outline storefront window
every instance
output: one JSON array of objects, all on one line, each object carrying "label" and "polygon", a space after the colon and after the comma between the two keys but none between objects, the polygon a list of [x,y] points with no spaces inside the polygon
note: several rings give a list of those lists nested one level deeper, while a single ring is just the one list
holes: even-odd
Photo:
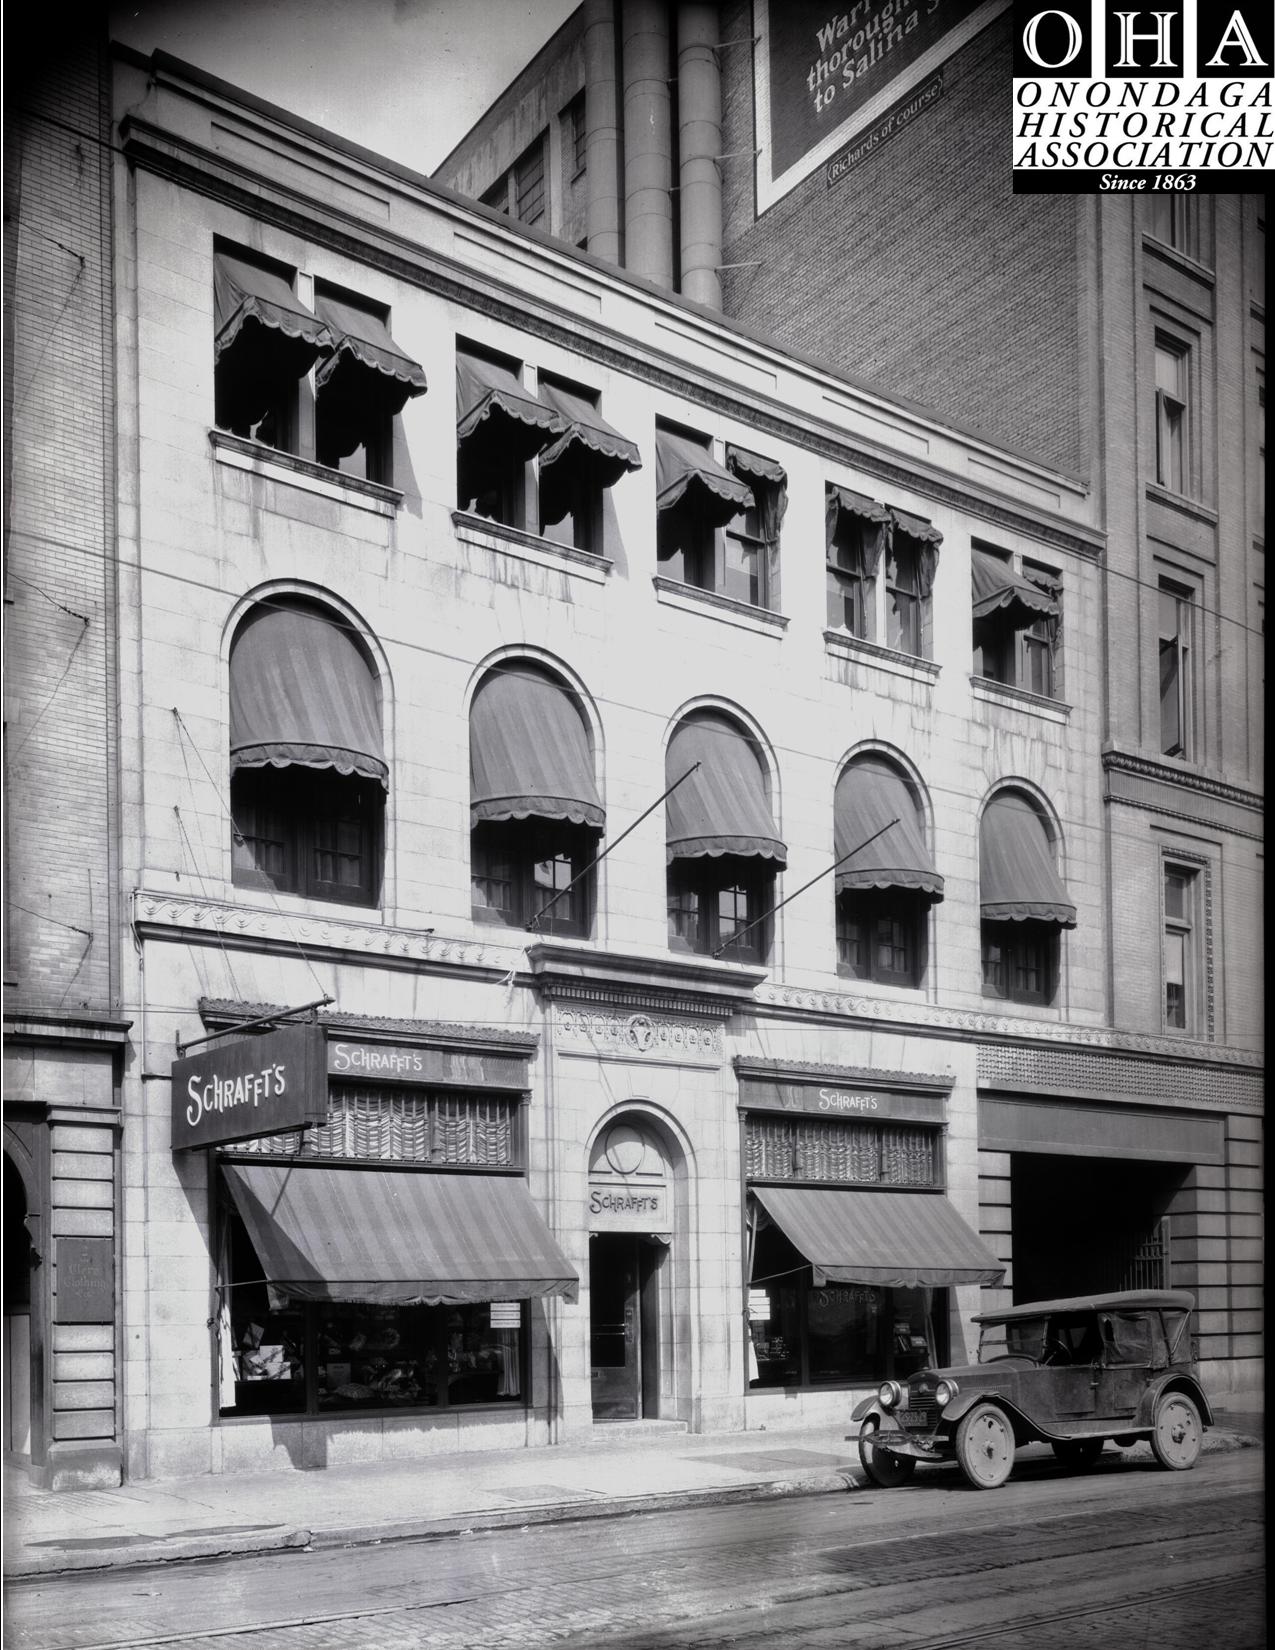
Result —
[{"label": "storefront window", "polygon": [[444,1407],[523,1401],[523,1304],[516,1302],[479,1302],[446,1306],[373,1304],[350,1302],[279,1303],[273,1310],[259,1260],[238,1214],[228,1206],[224,1212],[230,1257],[229,1312],[223,1318],[233,1382],[222,1383],[222,1411],[229,1414],[340,1413],[367,1409]]},{"label": "storefront window", "polygon": [[947,1354],[936,1342],[935,1327],[945,1322],[945,1290],[891,1289],[862,1284],[836,1283],[814,1284],[813,1270],[778,1227],[768,1224],[755,1232],[750,1290],[750,1324],[756,1367],[750,1387],[822,1387],[875,1381],[885,1376],[906,1376],[925,1366],[944,1362]]}]

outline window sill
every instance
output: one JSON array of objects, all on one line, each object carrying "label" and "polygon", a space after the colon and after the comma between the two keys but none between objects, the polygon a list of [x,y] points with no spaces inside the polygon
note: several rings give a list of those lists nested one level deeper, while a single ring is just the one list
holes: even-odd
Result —
[{"label": "window sill", "polygon": [[1066,725],[1069,721],[1072,707],[1065,703],[1036,694],[1024,689],[977,676],[970,676],[973,698],[984,702],[1001,704],[1061,725]]},{"label": "window sill", "polygon": [[1217,511],[1202,503],[1170,489],[1157,482],[1149,480],[1146,484],[1146,495],[1147,499],[1209,526],[1217,527],[1219,519]]},{"label": "window sill", "polygon": [[1144,231],[1143,244],[1146,251],[1160,258],[1166,263],[1183,271],[1211,289],[1215,283],[1215,271],[1192,255],[1159,239],[1150,231]]},{"label": "window sill", "polygon": [[789,622],[786,616],[707,590],[657,575],[652,580],[659,603],[689,612],[696,612],[778,640],[782,638]]},{"label": "window sill", "polygon": [[609,558],[572,547],[558,544],[543,537],[466,512],[457,510],[451,514],[458,541],[471,546],[509,555],[523,561],[565,572],[597,584],[606,583],[614,564]]},{"label": "window sill", "polygon": [[389,518],[397,514],[403,495],[397,489],[343,474],[336,470],[225,431],[214,429],[208,433],[216,462]]},{"label": "window sill", "polygon": [[942,667],[934,661],[902,652],[839,630],[824,630],[825,652],[832,656],[873,666],[919,683],[928,684],[938,679]]}]

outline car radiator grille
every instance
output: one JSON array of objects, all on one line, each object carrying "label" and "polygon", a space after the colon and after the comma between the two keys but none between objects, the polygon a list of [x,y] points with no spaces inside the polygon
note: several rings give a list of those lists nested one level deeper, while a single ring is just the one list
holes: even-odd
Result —
[{"label": "car radiator grille", "polygon": [[910,1430],[931,1430],[937,1425],[939,1413],[938,1406],[932,1394],[909,1394],[905,1399],[900,1418],[902,1424]]}]

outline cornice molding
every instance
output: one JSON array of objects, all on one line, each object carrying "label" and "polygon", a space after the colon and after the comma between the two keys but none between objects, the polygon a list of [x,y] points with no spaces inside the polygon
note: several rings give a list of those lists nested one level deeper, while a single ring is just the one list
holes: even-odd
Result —
[{"label": "cornice molding", "polygon": [[[530,1060],[540,1043],[537,1032],[516,1032],[479,1025],[341,1012],[338,1008],[315,1011],[314,1020],[330,1032],[369,1042],[408,1042],[441,1049],[480,1049],[487,1052],[496,1050]],[[287,1013],[286,1005],[201,998],[197,1007],[207,1029],[225,1029],[242,1022],[275,1013]]]},{"label": "cornice molding", "polygon": [[145,938],[180,939],[190,943],[312,957],[343,960],[355,953],[377,967],[457,974],[494,980],[506,977],[522,962],[521,952],[460,938],[448,938],[424,930],[355,922],[335,917],[309,917],[220,901],[139,890],[133,895],[133,924],[138,934]]},{"label": "cornice molding", "polygon": [[652,1009],[662,1014],[701,1016],[723,1021],[753,1003],[754,990],[767,977],[764,969],[682,956],[676,953],[653,957],[541,942],[528,948],[527,957],[530,974],[522,979],[546,999],[631,1010]]},{"label": "cornice molding", "polygon": [[755,1078],[768,1080],[817,1083],[829,1081],[861,1088],[889,1090],[916,1089],[945,1094],[951,1093],[956,1081],[955,1073],[922,1073],[874,1067],[847,1067],[811,1062],[736,1055],[732,1063],[739,1079]]},{"label": "cornice molding", "polygon": [[951,1010],[926,1006],[915,1006],[812,989],[767,984],[756,991],[753,1010],[768,1017],[794,1016],[832,1025],[854,1022],[866,1025],[888,1025],[912,1035],[926,1035],[976,1043],[1010,1043],[1016,1046],[1069,1047],[1077,1051],[1156,1059],[1172,1066],[1192,1061],[1203,1067],[1229,1066],[1259,1072],[1265,1067],[1261,1056],[1226,1046],[1189,1042],[1156,1035],[1077,1026],[1063,1022],[1017,1020],[972,1010]]},{"label": "cornice molding", "polygon": [[5,1039],[11,1045],[40,1045],[125,1047],[128,1043],[132,1020],[121,1016],[60,1014],[50,1011],[15,1006],[6,1010],[3,1017]]},{"label": "cornice molding", "polygon": [[[480,279],[498,288],[498,277],[463,266],[326,202],[303,196],[278,179],[268,178],[134,115],[121,122],[124,154],[130,162],[316,245],[321,245],[522,332],[557,345],[598,364],[703,407],[825,459],[894,484],[1000,528],[1092,560],[1102,555],[1106,536],[1096,529],[1089,535],[986,498],[924,467],[910,468],[880,450],[805,425],[782,413],[745,400],[594,335],[578,316],[559,319],[534,312],[527,296],[480,290]],[[959,442],[961,432],[937,426]]]},{"label": "cornice molding", "polygon": [[1101,753],[1104,772],[1124,773],[1134,777],[1152,780],[1174,788],[1187,790],[1260,813],[1264,811],[1264,799],[1260,794],[1193,771],[1123,751],[1108,748]]}]

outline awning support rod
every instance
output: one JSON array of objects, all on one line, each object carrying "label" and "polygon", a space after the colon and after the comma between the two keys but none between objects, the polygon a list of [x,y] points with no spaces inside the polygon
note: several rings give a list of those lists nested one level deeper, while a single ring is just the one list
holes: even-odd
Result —
[{"label": "awning support rod", "polygon": [[332,996],[325,996],[294,1008],[287,1008],[231,1025],[184,1043],[177,1041],[176,1046],[179,1057],[184,1056],[188,1050],[229,1034],[289,1018],[294,1015],[332,1004],[335,1000]]},{"label": "awning support rod", "polygon": [[738,931],[726,942],[711,953],[714,958],[733,945],[745,934],[774,915],[785,906],[827,875],[834,871],[847,859],[858,853],[895,824],[900,822],[896,816],[871,836],[843,855],[784,900]]},{"label": "awning support rod", "polygon": [[528,931],[536,932],[541,918],[580,881],[592,872],[601,861],[616,847],[685,780],[703,764],[697,761],[688,769],[617,837],[587,866],[563,888],[556,893],[527,924]]}]

